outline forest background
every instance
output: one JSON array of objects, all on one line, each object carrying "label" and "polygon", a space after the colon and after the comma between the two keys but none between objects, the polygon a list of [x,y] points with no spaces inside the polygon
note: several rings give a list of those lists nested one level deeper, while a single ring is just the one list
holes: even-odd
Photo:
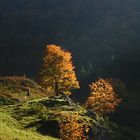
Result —
[{"label": "forest background", "polygon": [[140,34],[140,1],[136,0],[103,0],[99,1],[95,0],[73,0],[69,1],[59,0],[60,1],[52,0],[21,0],[23,1],[16,0],[12,1],[8,0],[1,0],[0,5],[0,76],[15,75],[26,75],[36,80],[39,71],[46,44],[58,44],[73,53],[73,62],[76,68],[76,72],[79,80],[81,89],[77,91],[76,95],[79,101],[83,101],[89,93],[88,89],[88,85],[93,81],[99,77],[108,78],[117,78],[125,83],[127,90],[127,97],[124,101],[125,107],[125,111],[119,112],[115,119],[119,122],[139,130],[138,122],[140,117],[139,108],[140,88],[140,42],[139,38]]}]

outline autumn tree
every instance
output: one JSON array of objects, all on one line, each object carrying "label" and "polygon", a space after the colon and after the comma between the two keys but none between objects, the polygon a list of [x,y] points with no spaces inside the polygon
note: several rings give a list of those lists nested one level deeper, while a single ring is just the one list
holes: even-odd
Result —
[{"label": "autumn tree", "polygon": [[68,95],[71,94],[71,90],[74,89],[79,88],[79,84],[76,78],[76,73],[75,75],[74,67],[72,63],[72,57],[70,52],[64,50],[59,46],[53,45],[49,45],[46,47],[45,56],[43,60],[43,65],[40,74],[41,84],[52,91],[56,93],[56,95],[60,93],[63,93]]},{"label": "autumn tree", "polygon": [[85,104],[85,107],[89,109],[93,109],[93,111],[100,115],[107,115],[105,114],[110,113],[114,111],[121,101],[121,100],[115,93],[112,86],[111,85],[111,84],[103,79],[99,79],[99,80],[95,82],[90,85],[88,86],[90,86],[90,90],[91,94],[88,98]]},{"label": "autumn tree", "polygon": [[75,113],[62,113],[61,116],[60,127],[60,136],[62,140],[86,140],[86,136],[85,138],[84,133],[83,126],[79,124],[79,116],[78,112],[73,112]]}]

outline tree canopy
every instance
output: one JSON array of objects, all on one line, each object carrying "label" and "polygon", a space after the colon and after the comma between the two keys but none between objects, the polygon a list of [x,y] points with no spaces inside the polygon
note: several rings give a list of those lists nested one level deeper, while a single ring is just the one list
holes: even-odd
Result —
[{"label": "tree canopy", "polygon": [[46,47],[45,56],[43,60],[43,63],[42,68],[40,73],[41,81],[42,85],[43,85],[47,88],[48,88],[52,91],[53,91],[57,94],[61,93],[70,94],[72,93],[70,91],[73,89],[79,88],[79,84],[76,78],[76,73],[75,75],[74,67],[72,63],[72,57],[70,52],[63,50],[60,46],[54,45],[49,45]]},{"label": "tree canopy", "polygon": [[121,100],[115,93],[112,86],[111,85],[111,84],[103,79],[99,79],[98,81],[94,82],[90,85],[89,84],[90,88],[91,94],[86,102],[85,107],[86,105],[86,109],[87,108],[93,109],[93,111],[100,115],[104,115],[108,113],[110,113],[114,111],[121,101]]}]

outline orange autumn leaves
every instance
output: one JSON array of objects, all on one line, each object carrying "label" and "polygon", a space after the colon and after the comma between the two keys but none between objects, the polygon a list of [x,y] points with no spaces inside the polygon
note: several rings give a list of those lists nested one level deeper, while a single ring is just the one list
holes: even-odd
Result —
[{"label": "orange autumn leaves", "polygon": [[72,114],[67,113],[63,113],[61,114],[62,118],[60,124],[60,136],[62,140],[86,140],[86,136],[85,138],[84,133],[83,126],[79,124],[79,116],[78,112],[74,112],[76,113],[70,113]]},{"label": "orange autumn leaves", "polygon": [[[56,92],[62,93],[62,92],[66,94],[71,94],[71,92],[69,92],[73,89],[79,88],[79,83],[76,78],[76,73],[75,75],[74,67],[72,63],[72,58],[71,53],[62,49],[61,48],[60,46],[52,45],[48,45],[46,48],[46,52],[43,63],[42,69],[40,74],[41,80],[42,85],[43,85],[51,90],[51,91]],[[55,87],[57,83],[57,91],[55,91]]]},{"label": "orange autumn leaves", "polygon": [[116,108],[119,104],[121,101],[120,97],[119,99],[118,97],[115,93],[111,84],[105,80],[103,79],[99,79],[99,80],[95,82],[88,86],[90,86],[91,95],[88,98],[88,99],[85,104],[85,107],[88,108],[92,109],[95,112],[99,115],[105,115],[109,113],[114,112]]},{"label": "orange autumn leaves", "polygon": [[[41,84],[50,91],[56,94],[62,93],[70,95],[71,94],[71,90],[74,89],[79,88],[79,83],[77,80],[76,76],[72,62],[72,57],[70,52],[63,50],[60,46],[54,45],[49,45],[46,47],[45,56],[43,62],[42,68],[40,74]],[[94,109],[92,110],[98,114],[103,115],[104,115],[114,111],[121,101],[115,93],[116,91],[123,92],[118,90],[118,87],[120,90],[120,85],[119,87],[117,83],[117,86],[113,84],[116,80],[112,83],[112,80],[108,80],[100,79],[99,80],[91,84],[90,87],[91,94],[87,101],[86,102],[85,107],[87,108]],[[121,85],[123,84],[118,84]]]},{"label": "orange autumn leaves", "polygon": [[[64,50],[59,46],[53,45],[49,45],[46,47],[45,56],[43,62],[42,68],[40,73],[40,77],[41,83],[47,90],[51,91],[57,95],[57,94],[62,93],[67,94],[71,94],[71,90],[74,89],[79,88],[79,83],[77,80],[76,76],[72,62],[72,57],[70,52]],[[105,79],[105,80],[100,78],[99,80],[95,82],[90,85],[90,90],[91,94],[88,98],[85,104],[85,108],[87,109],[91,109],[97,114],[101,116],[103,116],[109,113],[114,112],[118,105],[120,104],[121,100],[115,93],[115,92],[119,92],[121,94],[123,93],[124,87],[122,83],[120,81],[111,79]],[[79,117],[78,112],[74,114],[64,113],[61,114],[60,129],[60,135],[62,140],[86,140],[86,136],[84,136],[84,126],[82,126],[79,122]],[[87,125],[86,127],[87,129],[89,127]]]}]

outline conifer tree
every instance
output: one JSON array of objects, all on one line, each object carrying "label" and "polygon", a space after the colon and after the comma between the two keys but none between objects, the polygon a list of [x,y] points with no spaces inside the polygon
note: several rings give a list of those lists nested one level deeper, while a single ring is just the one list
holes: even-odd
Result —
[{"label": "conifer tree", "polygon": [[74,69],[74,67],[72,63],[72,57],[70,52],[64,50],[59,46],[53,45],[49,45],[46,47],[45,56],[43,60],[43,63],[42,68],[40,74],[40,76],[41,84],[52,91],[55,92],[56,95],[60,93],[63,93],[68,95],[71,94],[71,90],[74,89],[79,88],[79,83],[77,80],[76,75]]}]

